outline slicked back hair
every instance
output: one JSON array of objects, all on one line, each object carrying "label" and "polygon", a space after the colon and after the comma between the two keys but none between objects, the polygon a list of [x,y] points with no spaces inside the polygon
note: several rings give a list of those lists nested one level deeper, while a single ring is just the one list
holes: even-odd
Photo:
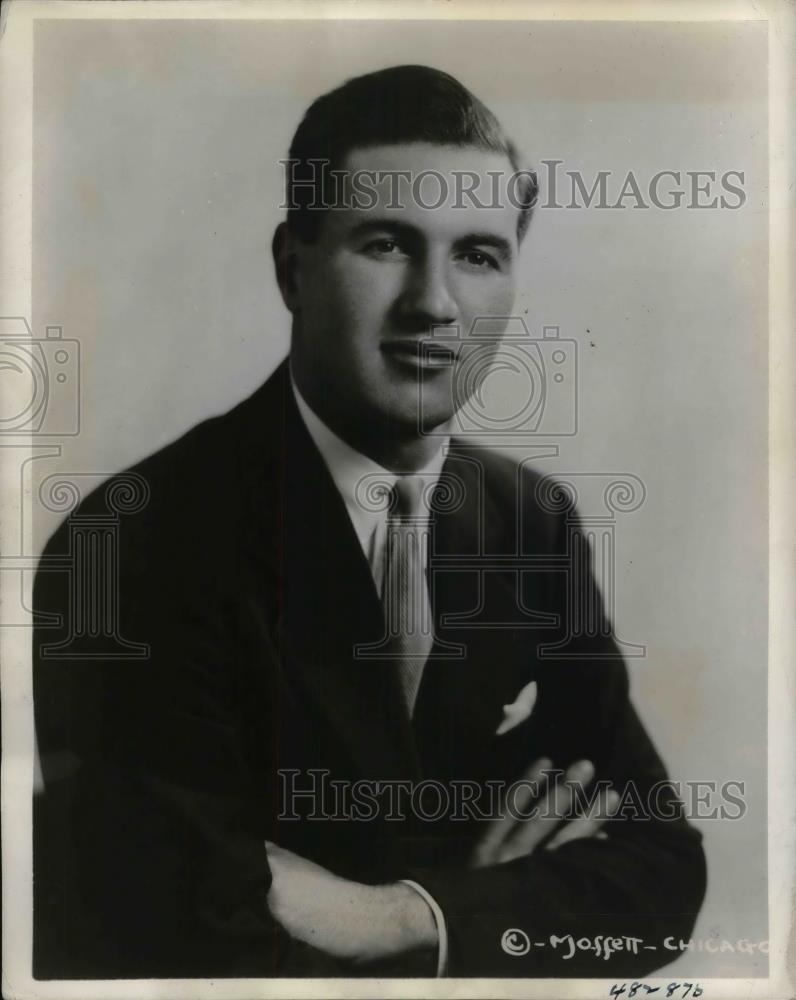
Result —
[{"label": "slicked back hair", "polygon": [[[521,171],[519,152],[503,130],[496,116],[474,95],[451,75],[430,67],[409,64],[385,69],[354,78],[315,100],[307,110],[290,144],[287,188],[288,226],[304,243],[316,241],[325,212],[321,207],[329,191],[335,189],[331,171],[342,169],[346,157],[354,150],[383,145],[426,143],[476,149],[505,155],[514,171]],[[519,208],[517,235],[520,242],[527,229],[538,191],[535,176],[528,170],[519,179],[517,201]]]}]

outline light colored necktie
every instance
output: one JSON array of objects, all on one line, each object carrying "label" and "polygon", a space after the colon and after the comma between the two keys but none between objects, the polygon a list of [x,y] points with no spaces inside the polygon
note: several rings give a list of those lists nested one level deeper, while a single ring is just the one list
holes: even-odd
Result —
[{"label": "light colored necktie", "polygon": [[422,500],[423,482],[421,477],[408,475],[399,477],[392,489],[392,502],[388,518],[385,543],[382,599],[388,638],[388,647],[394,655],[408,712],[412,716],[425,664],[433,644],[433,627],[425,568],[427,560],[429,529],[429,517]]}]

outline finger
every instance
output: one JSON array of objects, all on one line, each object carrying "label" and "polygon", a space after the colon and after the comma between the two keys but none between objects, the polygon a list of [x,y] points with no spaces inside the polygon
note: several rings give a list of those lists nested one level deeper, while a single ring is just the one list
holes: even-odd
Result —
[{"label": "finger", "polygon": [[481,867],[495,862],[498,852],[518,822],[516,816],[525,812],[545,773],[552,768],[552,761],[547,758],[540,758],[533,763],[517,784],[516,793],[512,802],[514,815],[507,812],[505,801],[503,804],[500,818],[490,821],[485,832],[476,846],[473,857],[474,867]]},{"label": "finger", "polygon": [[297,855],[275,843],[265,840],[267,860],[273,875],[277,870],[286,871],[295,868],[297,864],[304,860]]},{"label": "finger", "polygon": [[529,854],[557,828],[562,818],[570,813],[579,788],[591,781],[594,773],[594,768],[590,761],[582,760],[572,765],[561,780],[549,790],[540,804],[538,814],[531,819],[518,823],[512,836],[499,850],[499,862],[509,861]]},{"label": "finger", "polygon": [[553,850],[565,843],[584,838],[593,837],[604,840],[605,834],[600,834],[600,828],[616,811],[619,805],[620,797],[616,791],[610,790],[605,794],[599,797],[597,809],[591,815],[579,817],[562,827],[546,846],[546,849]]},{"label": "finger", "polygon": [[275,887],[281,876],[287,869],[287,859],[283,850],[277,845],[269,841],[265,841],[266,853],[268,866],[272,877],[272,889]]}]

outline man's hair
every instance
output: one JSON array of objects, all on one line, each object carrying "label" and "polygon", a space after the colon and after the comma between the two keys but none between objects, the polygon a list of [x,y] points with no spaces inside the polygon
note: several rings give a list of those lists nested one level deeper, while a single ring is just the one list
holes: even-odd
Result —
[{"label": "man's hair", "polygon": [[[502,129],[497,117],[453,76],[428,66],[408,65],[387,68],[352,79],[317,99],[308,108],[294,136],[289,153],[287,177],[288,224],[292,232],[309,244],[317,239],[323,216],[324,194],[335,189],[331,171],[340,170],[347,155],[354,150],[383,145],[422,143],[473,148],[505,155],[516,172],[522,171],[518,150]],[[525,235],[538,191],[535,174],[524,170],[519,178],[516,203],[519,207],[518,240]]]}]

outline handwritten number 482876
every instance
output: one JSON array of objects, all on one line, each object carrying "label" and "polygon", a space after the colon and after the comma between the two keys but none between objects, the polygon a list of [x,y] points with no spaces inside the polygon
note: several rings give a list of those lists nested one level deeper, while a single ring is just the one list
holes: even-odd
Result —
[{"label": "handwritten number 482876", "polygon": [[616,983],[610,988],[610,996],[619,998],[623,994],[627,993],[627,1000],[631,1000],[639,994],[644,997],[662,991],[662,997],[671,998],[675,997],[679,1000],[684,1000],[688,997],[695,998],[702,996],[703,990],[700,984],[672,982],[665,988],[665,994],[663,993],[664,987],[652,987],[644,983],[634,982],[629,985],[625,983],[620,984]]}]

